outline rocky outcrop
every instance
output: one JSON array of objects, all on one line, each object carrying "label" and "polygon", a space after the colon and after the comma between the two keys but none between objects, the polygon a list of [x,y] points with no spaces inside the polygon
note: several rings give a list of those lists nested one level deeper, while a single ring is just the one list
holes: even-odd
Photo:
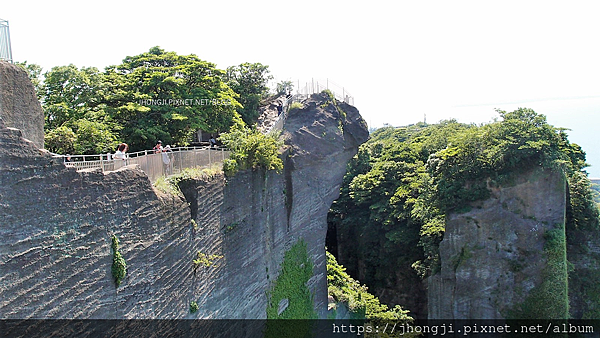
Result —
[{"label": "rocky outcrop", "polygon": [[0,61],[0,118],[6,126],[16,128],[21,130],[24,138],[31,140],[38,148],[44,148],[44,116],[41,106],[36,97],[35,89],[30,81],[26,72],[19,67],[4,61]]},{"label": "rocky outcrop", "polygon": [[325,241],[327,230],[327,214],[333,201],[339,197],[341,183],[346,170],[347,162],[356,154],[359,145],[366,141],[368,137],[367,125],[356,108],[341,102],[333,102],[326,93],[313,95],[303,102],[303,108],[290,110],[285,121],[283,136],[287,145],[290,147],[284,170],[287,212],[290,233],[302,232],[306,233],[309,252],[315,264],[315,277],[309,286],[315,295],[315,306],[320,310],[327,309],[326,263],[325,248]]},{"label": "rocky outcrop", "polygon": [[[327,309],[325,242],[327,209],[338,194],[346,163],[356,152],[359,144],[367,139],[366,125],[355,108],[340,104],[344,117],[334,105],[324,106],[318,94],[308,101],[305,108],[288,116],[284,133],[289,149],[285,156],[285,167],[282,173],[254,171],[241,172],[229,179],[220,174],[182,182],[181,187],[184,197],[161,193],[153,188],[144,172],[131,166],[104,173],[98,170],[80,171],[67,167],[24,138],[20,130],[0,126],[0,175],[0,318],[265,318],[269,290],[279,274],[285,252],[300,239],[305,241],[315,273],[308,283],[317,312],[323,316]],[[120,240],[119,250],[127,265],[127,272],[120,286],[116,288],[111,271],[112,259],[111,238],[114,234]],[[192,301],[198,305],[198,312],[189,311]],[[199,256],[206,259],[194,265]]]},{"label": "rocky outcrop", "polygon": [[259,107],[259,115],[257,125],[258,130],[264,133],[270,130],[276,123],[283,112],[283,108],[288,98],[284,95],[278,95],[278,96],[270,98]]},{"label": "rocky outcrop", "polygon": [[[515,317],[520,318],[521,314],[537,315],[541,318],[568,318],[565,234],[565,180],[562,174],[546,170],[536,169],[519,175],[511,186],[491,188],[492,197],[476,205],[468,212],[448,215],[444,237],[439,248],[442,269],[428,279],[428,316],[432,319],[499,319]],[[544,299],[547,295],[557,299]]]}]

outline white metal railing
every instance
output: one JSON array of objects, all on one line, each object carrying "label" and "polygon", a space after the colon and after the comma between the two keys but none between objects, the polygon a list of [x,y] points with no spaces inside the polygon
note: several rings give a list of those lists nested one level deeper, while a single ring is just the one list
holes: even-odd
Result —
[{"label": "white metal railing", "polygon": [[10,38],[9,25],[7,20],[0,19],[0,60],[4,60],[13,63],[12,54],[11,43]]},{"label": "white metal railing", "polygon": [[212,148],[207,146],[205,147],[183,147],[173,148],[169,151],[165,151],[156,153],[152,150],[141,151],[127,154],[127,159],[114,159],[112,154],[82,155],[63,155],[53,154],[53,157],[58,157],[63,159],[65,166],[69,167],[73,167],[78,170],[91,169],[100,169],[104,172],[109,171],[113,171],[127,165],[137,164],[148,176],[152,184],[160,177],[180,173],[184,168],[201,167],[211,167],[213,164],[222,163],[224,159],[229,158],[230,152],[224,148]]},{"label": "white metal railing", "polygon": [[287,117],[288,109],[292,102],[294,102],[294,96],[289,96],[283,103],[281,112],[278,117],[268,130],[264,133],[270,133],[273,131],[279,131],[283,130],[283,128],[284,122]]}]

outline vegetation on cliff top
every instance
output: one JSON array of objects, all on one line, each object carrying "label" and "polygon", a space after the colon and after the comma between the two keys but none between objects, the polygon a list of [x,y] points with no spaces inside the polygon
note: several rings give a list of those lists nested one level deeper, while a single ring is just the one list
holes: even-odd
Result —
[{"label": "vegetation on cliff top", "polygon": [[249,124],[254,123],[258,115],[258,104],[268,93],[267,83],[271,78],[268,67],[259,63],[246,63],[223,70],[218,69],[215,64],[200,59],[195,55],[179,55],[174,52],[168,52],[158,47],[153,47],[147,52],[125,58],[121,64],[107,67],[103,72],[94,67],[58,66],[43,74],[39,66],[25,63],[20,65],[27,71],[35,86],[45,115],[45,149],[62,154],[95,154],[113,152],[117,143],[126,142],[131,152],[152,148],[158,139],[167,144],[187,145],[198,128],[211,133],[219,133],[229,130],[235,116],[239,116]]},{"label": "vegetation on cliff top", "polygon": [[216,175],[222,171],[214,166],[210,168],[186,168],[182,169],[179,173],[173,175],[167,176],[162,176],[157,179],[153,184],[154,187],[160,191],[168,194],[182,196],[182,194],[180,186],[181,182],[192,180],[200,178],[210,178]]},{"label": "vegetation on cliff top", "polygon": [[587,226],[598,228],[598,213],[589,190],[589,181],[583,171],[585,165],[585,154],[579,146],[569,142],[565,130],[551,126],[543,116],[529,109],[522,108],[512,112],[498,111],[501,119],[485,125],[462,124],[452,120],[433,125],[419,124],[403,128],[382,128],[373,133],[370,141],[362,145],[358,153],[350,162],[342,185],[340,198],[333,204],[328,219],[329,225],[360,241],[351,247],[346,246],[345,252],[349,257],[345,265],[354,273],[359,269],[354,262],[361,262],[365,283],[374,289],[386,287],[386,271],[414,271],[415,280],[436,272],[439,265],[438,246],[445,230],[445,214],[469,209],[472,202],[489,197],[488,185],[509,185],[514,175],[537,165],[564,172],[569,179],[570,203],[566,228]]},{"label": "vegetation on cliff top", "polygon": [[247,169],[254,169],[275,170],[279,173],[283,168],[283,162],[279,155],[279,151],[283,143],[276,134],[263,134],[255,128],[248,128],[241,119],[236,117],[230,131],[221,135],[220,138],[224,146],[230,150],[230,158],[223,161],[223,171],[229,176],[234,175],[237,171]]}]

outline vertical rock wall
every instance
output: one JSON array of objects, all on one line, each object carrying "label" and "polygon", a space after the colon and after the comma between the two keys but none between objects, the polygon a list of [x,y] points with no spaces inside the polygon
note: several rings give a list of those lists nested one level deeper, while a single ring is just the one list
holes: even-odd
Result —
[{"label": "vertical rock wall", "polygon": [[[132,167],[105,174],[99,171],[78,172],[65,166],[22,138],[18,130],[2,128],[0,132],[0,144],[7,145],[0,150],[0,278],[0,318],[133,318],[176,317],[185,312],[189,289],[186,279],[191,275],[189,239],[191,230],[189,210],[183,200],[169,196],[157,196],[145,174]],[[121,243],[121,251],[128,265],[126,279],[118,289],[114,286],[111,270],[112,258],[111,235],[116,235]]]},{"label": "vertical rock wall", "polygon": [[[448,215],[444,237],[440,245],[441,270],[428,279],[428,316],[432,319],[499,319],[517,316],[523,319],[524,312],[530,312],[531,302],[544,301],[549,280],[554,281],[557,288],[554,293],[558,300],[548,300],[538,305],[539,318],[564,318],[568,317],[566,266],[566,250],[564,240],[565,208],[565,180],[561,174],[546,170],[538,169],[519,175],[514,185],[492,189],[492,197],[473,207],[469,212]],[[549,247],[556,236],[562,237],[562,259],[548,254]]]},{"label": "vertical rock wall", "polygon": [[44,148],[44,118],[41,106],[37,99],[34,87],[30,81],[26,72],[19,67],[4,61],[0,61],[0,118],[7,127],[12,127],[21,130],[24,138],[31,140],[38,148]]}]

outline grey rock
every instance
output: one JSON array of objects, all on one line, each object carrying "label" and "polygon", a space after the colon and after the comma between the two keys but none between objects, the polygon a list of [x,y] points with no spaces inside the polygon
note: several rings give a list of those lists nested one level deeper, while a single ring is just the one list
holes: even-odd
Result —
[{"label": "grey rock", "polygon": [[447,215],[446,231],[439,248],[442,271],[428,278],[428,315],[430,319],[500,319],[507,318],[508,314],[529,295],[531,291],[542,283],[543,271],[547,264],[544,252],[545,232],[559,227],[564,232],[566,200],[566,183],[562,174],[539,168],[519,175],[518,181],[512,186],[492,188],[492,197],[475,206],[469,212]]},{"label": "grey rock", "polygon": [[277,310],[278,315],[280,315],[288,308],[289,304],[289,299],[285,298],[280,301],[278,305],[278,312]]},{"label": "grey rock", "polygon": [[26,71],[19,67],[4,61],[0,61],[0,118],[7,127],[11,127],[19,129],[23,133],[23,137],[33,142],[39,148],[44,148],[44,115],[40,104],[36,96],[35,90],[27,75]]}]

